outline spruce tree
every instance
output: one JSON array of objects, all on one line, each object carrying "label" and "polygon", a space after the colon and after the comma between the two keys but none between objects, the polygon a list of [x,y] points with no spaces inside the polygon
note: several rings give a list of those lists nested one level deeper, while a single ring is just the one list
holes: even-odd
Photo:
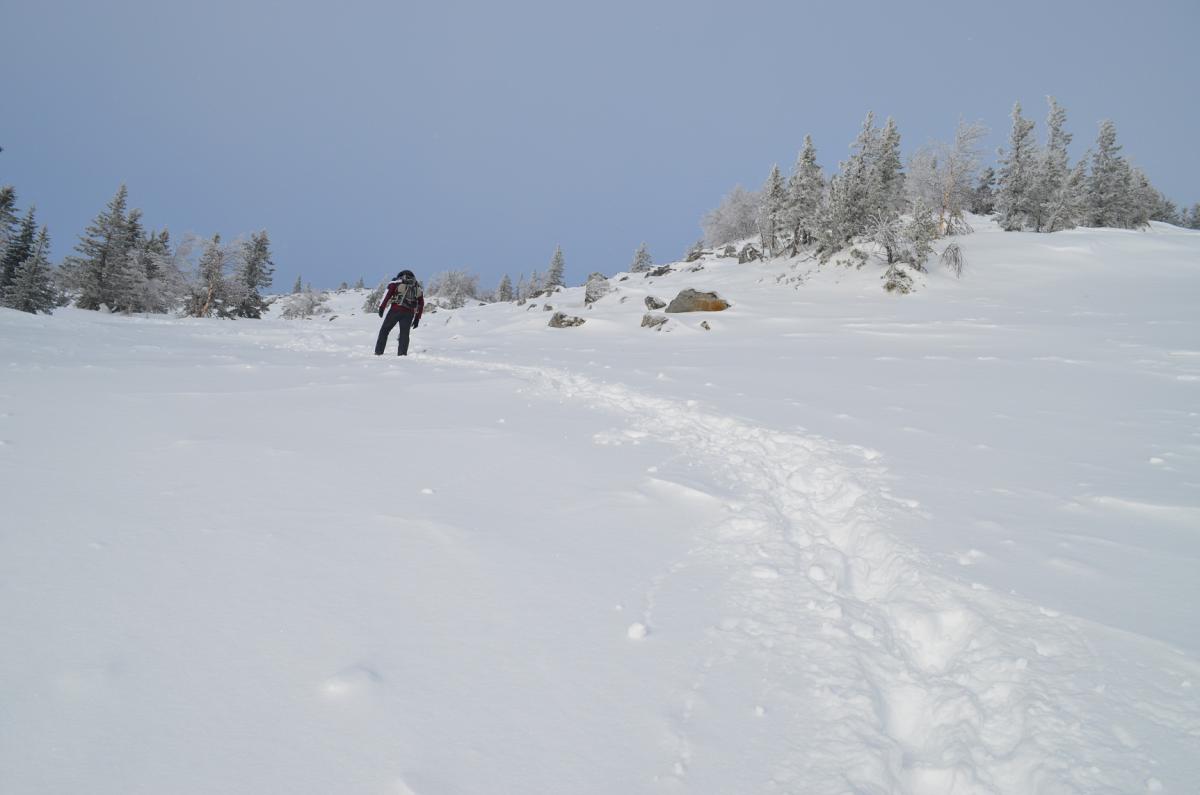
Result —
[{"label": "spruce tree", "polygon": [[292,294],[297,294],[303,292],[303,287],[301,275],[298,275],[294,283],[292,290]]},{"label": "spruce tree", "polygon": [[795,255],[801,245],[809,245],[815,240],[818,223],[817,215],[825,187],[821,170],[816,161],[816,152],[811,137],[807,135],[788,184],[788,219],[792,235],[792,254]]},{"label": "spruce tree", "polygon": [[557,288],[565,287],[565,279],[564,275],[565,267],[565,261],[560,245],[553,255],[545,281],[545,288],[551,290]]},{"label": "spruce tree", "polygon": [[18,218],[16,214],[16,198],[15,189],[11,186],[0,186],[0,256],[2,256],[10,240],[16,233],[18,222]]},{"label": "spruce tree", "polygon": [[971,199],[970,212],[980,215],[989,215],[995,210],[995,194],[996,175],[993,167],[986,167],[981,173],[976,183]]},{"label": "spruce tree", "polygon": [[630,273],[641,273],[649,271],[653,267],[653,262],[646,243],[642,242],[636,252],[630,267]]},{"label": "spruce tree", "polygon": [[50,314],[55,304],[55,292],[53,287],[52,270],[49,260],[50,243],[47,228],[43,226],[33,242],[30,254],[17,268],[12,281],[0,294],[0,304],[17,310],[35,314],[39,312]]},{"label": "spruce tree", "polygon": [[1021,117],[1021,107],[1019,102],[1014,104],[1012,115],[1013,122],[1008,149],[1001,152],[996,198],[996,208],[1001,226],[1008,231],[1020,230],[1029,222],[1037,164],[1036,144],[1033,137],[1034,123]]},{"label": "spruce tree", "polygon": [[878,148],[874,155],[872,185],[870,203],[872,212],[882,212],[887,214],[898,213],[904,205],[904,177],[900,149],[900,135],[893,119],[889,117],[881,134],[878,139]]},{"label": "spruce tree", "polygon": [[1053,97],[1048,96],[1049,110],[1047,120],[1047,140],[1040,157],[1031,195],[1031,219],[1034,231],[1052,232],[1074,226],[1075,219],[1069,214],[1072,203],[1066,194],[1071,173],[1068,150],[1072,136],[1065,131],[1066,113]]},{"label": "spruce tree", "polygon": [[772,167],[762,191],[762,204],[760,222],[760,232],[763,249],[767,256],[774,256],[780,251],[782,234],[788,229],[787,215],[788,199],[786,187],[778,165]]},{"label": "spruce tree", "polygon": [[847,242],[867,228],[869,219],[879,208],[876,198],[879,176],[876,165],[880,144],[879,131],[874,127],[874,112],[869,112],[852,147],[851,157],[840,167],[840,188],[841,194],[833,205],[836,228],[843,242]]},{"label": "spruce tree", "polygon": [[1091,173],[1087,183],[1087,220],[1090,227],[1133,227],[1133,175],[1128,163],[1120,154],[1122,147],[1118,144],[1115,125],[1109,120],[1105,120],[1101,124],[1096,146],[1092,159]]},{"label": "spruce tree", "polygon": [[513,284],[507,272],[503,276],[498,286],[496,296],[498,301],[503,302],[509,302],[514,300],[514,291]]},{"label": "spruce tree", "polygon": [[122,184],[103,212],[93,220],[80,238],[75,250],[79,255],[66,258],[64,263],[68,285],[77,290],[79,294],[76,304],[79,308],[97,310],[108,298],[107,282],[113,267],[124,257],[127,238],[127,187]]},{"label": "spruce tree", "polygon": [[37,233],[37,227],[35,217],[35,208],[31,205],[24,217],[20,222],[15,235],[11,236],[4,249],[3,256],[0,260],[0,290],[4,289],[13,282],[18,266],[31,256]]},{"label": "spruce tree", "polygon": [[1200,203],[1195,203],[1183,216],[1183,223],[1187,228],[1194,229],[1200,229]]},{"label": "spruce tree", "polygon": [[259,319],[267,305],[259,290],[271,287],[274,266],[270,254],[268,233],[264,230],[252,235],[248,241],[242,241],[240,248],[241,265],[237,276],[243,296],[235,311],[236,316]]}]

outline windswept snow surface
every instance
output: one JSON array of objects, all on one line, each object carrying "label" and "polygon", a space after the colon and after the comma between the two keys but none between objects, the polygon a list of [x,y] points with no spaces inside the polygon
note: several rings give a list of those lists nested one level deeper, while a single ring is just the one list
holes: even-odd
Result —
[{"label": "windswept snow surface", "polygon": [[[798,259],[748,265],[710,257],[658,278],[632,275],[588,310],[579,287],[534,302],[430,313],[414,335],[412,357],[370,356],[378,321],[354,291],[337,297],[333,320],[237,322],[115,317],[64,309],[47,319],[0,310],[0,511],[0,793],[845,793],[1193,793],[1200,778],[1200,582],[1200,235],[1158,225],[1148,232],[1085,230],[1043,236],[1005,233],[979,219],[962,281],[934,271],[907,297],[883,294],[876,265],[857,270]],[[682,288],[715,289],[734,306],[721,314],[671,315],[663,332],[639,328],[646,294],[669,300]],[[550,329],[545,304],[588,320],[580,328]]]}]

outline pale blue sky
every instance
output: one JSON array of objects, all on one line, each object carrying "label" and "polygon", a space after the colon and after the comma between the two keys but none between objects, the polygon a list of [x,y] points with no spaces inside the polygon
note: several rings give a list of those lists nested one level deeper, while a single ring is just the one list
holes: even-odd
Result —
[{"label": "pale blue sky", "polygon": [[318,287],[363,277],[370,283],[406,265],[423,277],[447,268],[470,267],[490,286],[503,274],[545,270],[556,244],[565,249],[568,281],[624,269],[643,240],[658,262],[676,258],[700,235],[698,220],[736,183],[757,188],[775,161],[789,171],[806,132],[813,135],[822,167],[836,168],[868,110],[897,119],[906,154],[931,138],[949,138],[960,115],[990,125],[990,150],[1006,138],[1011,107],[1019,99],[1041,135],[1047,93],[1066,107],[1077,153],[1092,143],[1099,119],[1113,118],[1128,156],[1181,205],[1200,201],[1200,128],[1194,50],[1200,30],[1200,2],[827,3],[715,2],[461,2],[215,2],[0,0],[0,48],[5,87],[0,97],[0,183],[15,184],[22,208],[34,201],[61,258],[122,181],[150,226],[231,237],[266,227],[274,245],[277,287],[288,288],[298,273]]}]

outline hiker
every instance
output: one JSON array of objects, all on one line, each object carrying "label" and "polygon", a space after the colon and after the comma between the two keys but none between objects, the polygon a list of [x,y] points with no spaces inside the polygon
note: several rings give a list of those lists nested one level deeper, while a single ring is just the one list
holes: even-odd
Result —
[{"label": "hiker", "polygon": [[375,354],[382,355],[386,347],[388,338],[393,327],[399,325],[398,338],[398,356],[404,356],[408,353],[410,330],[418,327],[424,306],[423,291],[413,272],[407,269],[399,272],[395,278],[388,283],[387,290],[378,309],[378,314],[384,318],[376,343]]}]

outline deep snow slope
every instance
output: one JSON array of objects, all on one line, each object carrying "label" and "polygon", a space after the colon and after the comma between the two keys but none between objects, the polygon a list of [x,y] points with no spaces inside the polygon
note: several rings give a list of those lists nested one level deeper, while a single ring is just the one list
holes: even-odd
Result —
[{"label": "deep snow slope", "polygon": [[[614,291],[587,309],[579,287],[534,302],[431,313],[414,334],[414,356],[370,356],[378,318],[360,311],[361,293],[338,295],[332,320],[236,322],[110,317],[64,309],[50,319],[0,312],[0,489],[0,791],[149,793],[782,792],[809,793],[1190,792],[1200,778],[1200,622],[1195,621],[1200,530],[1200,235],[1159,226],[1148,232],[1083,230],[1046,236],[1005,234],[979,219],[962,280],[933,271],[909,297],[883,294],[876,264],[857,270],[799,260],[744,265],[712,257],[657,278],[617,274]],[[681,288],[716,289],[734,305],[723,314],[673,315],[661,333],[639,327],[647,294],[669,300]],[[576,329],[549,329],[545,303],[588,320]]]}]

